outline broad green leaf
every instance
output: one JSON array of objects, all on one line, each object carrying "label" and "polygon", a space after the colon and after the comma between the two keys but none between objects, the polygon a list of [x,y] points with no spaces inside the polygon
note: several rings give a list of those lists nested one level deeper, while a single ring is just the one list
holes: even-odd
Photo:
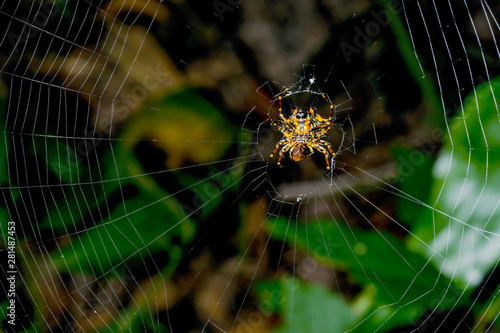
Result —
[{"label": "broad green leaf", "polygon": [[425,253],[442,272],[463,286],[471,288],[478,285],[489,270],[498,263],[500,255],[500,211],[499,207],[500,193],[500,133],[499,110],[497,104],[500,99],[500,77],[479,86],[475,93],[471,93],[465,101],[463,113],[458,113],[452,122],[450,128],[450,137],[446,136],[446,141],[434,166],[432,186],[432,197],[427,203],[435,209],[425,209],[424,214],[415,221],[416,238],[411,241],[412,246]]},{"label": "broad green leaf", "polygon": [[[418,149],[413,150],[400,147],[393,148],[393,154],[398,166],[398,176],[396,180],[399,189],[408,195],[419,200],[423,201],[427,200],[430,190],[431,185],[429,181],[432,174],[432,170],[434,159],[429,155]],[[421,204],[407,199],[404,197],[397,196],[396,200],[398,220],[410,226],[414,223],[416,217],[421,213],[423,208]]]},{"label": "broad green leaf", "polygon": [[290,278],[282,280],[266,281],[259,282],[256,287],[263,313],[280,313],[282,324],[273,332],[277,333],[294,332],[344,332],[354,323],[355,317],[350,311],[348,305],[340,297],[321,285],[305,283],[299,280],[293,280]]}]

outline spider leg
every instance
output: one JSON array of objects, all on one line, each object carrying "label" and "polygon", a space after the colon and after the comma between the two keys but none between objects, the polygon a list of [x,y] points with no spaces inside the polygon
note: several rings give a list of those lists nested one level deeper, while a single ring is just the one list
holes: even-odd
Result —
[{"label": "spider leg", "polygon": [[316,143],[314,148],[318,149],[323,155],[324,153],[326,164],[326,169],[329,170],[330,170],[330,166],[328,150],[322,146]]},{"label": "spider leg", "polygon": [[330,111],[329,116],[328,118],[324,118],[317,114],[316,115],[319,121],[319,126],[317,126],[317,131],[322,132],[322,134],[325,134],[332,128],[333,124],[333,112],[335,107],[334,106],[331,102],[329,98],[326,94],[322,93],[321,96],[326,100],[329,105]]},{"label": "spider leg", "polygon": [[321,95],[329,104],[330,110],[330,114],[328,120],[330,124],[332,122],[332,118],[334,109],[334,105],[331,102],[329,98],[326,94],[322,93]]},{"label": "spider leg", "polygon": [[281,119],[286,120],[284,116],[283,117],[282,108],[282,95],[291,88],[287,87],[282,93],[281,92],[278,98],[279,102],[279,112],[280,118],[283,118]]},{"label": "spider leg", "polygon": [[[312,142],[306,145],[310,148],[312,152],[312,148],[316,149],[322,153],[325,157],[326,165],[326,169],[328,170],[332,169],[330,167],[330,159],[329,152],[331,153],[332,157],[336,155],[331,146],[331,144],[323,140],[320,140],[316,142]],[[327,148],[323,147],[326,146]]]},{"label": "spider leg", "polygon": [[284,155],[286,152],[287,151],[296,145],[295,143],[291,142],[289,142],[281,149],[278,160],[277,164],[280,168],[284,167],[281,165],[282,158],[283,160]]},{"label": "spider leg", "polygon": [[284,134],[289,132],[292,131],[293,131],[293,126],[287,119],[281,120],[283,119],[277,119],[279,120],[272,121],[272,123],[271,124],[276,127],[280,131]]},{"label": "spider leg", "polygon": [[330,143],[326,141],[322,140],[318,141],[323,145],[326,146],[329,151],[332,155],[332,157],[336,155],[336,153],[334,152]]},{"label": "spider leg", "polygon": [[268,165],[272,159],[274,155],[278,150],[280,146],[284,144],[287,141],[283,139],[281,139],[276,145],[267,162]]}]

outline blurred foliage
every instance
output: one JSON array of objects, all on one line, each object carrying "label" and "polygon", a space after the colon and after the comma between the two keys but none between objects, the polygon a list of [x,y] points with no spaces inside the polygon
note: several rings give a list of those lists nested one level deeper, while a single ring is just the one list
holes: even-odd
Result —
[{"label": "blurred foliage", "polygon": [[422,207],[420,216],[415,220],[414,227],[417,238],[412,239],[412,246],[426,254],[447,276],[453,277],[455,282],[459,282],[462,288],[476,288],[490,270],[497,265],[500,254],[500,249],[495,244],[500,232],[500,212],[498,208],[498,189],[500,185],[500,152],[497,148],[500,143],[500,127],[497,102],[500,97],[500,77],[476,87],[478,88],[465,99],[463,110],[457,114],[450,125],[449,135],[444,134],[445,142],[433,169],[431,196],[426,202],[431,208]]},{"label": "blurred foliage", "polygon": [[[6,134],[0,136],[0,184],[6,184],[9,179],[8,171],[6,167],[7,163],[8,155],[8,151],[10,148],[9,141]],[[5,120],[3,115],[5,115],[5,110],[7,95],[6,97],[7,92],[5,86],[0,82],[0,128],[5,128]],[[8,212],[6,207],[0,205],[0,227],[1,239],[6,239],[7,232],[8,228]]]},{"label": "blurred foliage", "polygon": [[[156,296],[165,286],[166,279],[174,272],[184,253],[184,247],[192,241],[200,224],[207,220],[226,198],[238,189],[238,180],[242,175],[241,161],[229,162],[232,166],[217,161],[230,146],[236,132],[212,105],[200,96],[190,91],[183,91],[170,95],[165,95],[134,118],[117,139],[112,141],[89,139],[85,142],[86,154],[95,154],[98,147],[103,151],[98,160],[99,168],[82,163],[76,144],[63,138],[47,138],[49,143],[34,139],[29,153],[41,159],[53,176],[57,176],[62,184],[72,184],[61,192],[53,194],[45,214],[34,232],[49,235],[44,241],[60,243],[49,253],[50,257],[33,253],[33,260],[22,261],[23,271],[39,271],[39,261],[50,262],[47,270],[26,279],[26,289],[42,303],[49,297],[38,290],[38,282],[55,274],[86,275],[103,283],[110,279],[124,279],[123,270],[139,272],[137,276],[155,276],[157,286],[150,290],[143,285],[144,298],[124,309],[127,322],[116,321],[108,331],[114,332],[142,327],[150,314],[151,306],[161,310]],[[156,172],[147,171],[143,168],[149,164],[139,161],[145,149],[158,158],[164,157],[164,164],[159,164]],[[198,164],[196,174],[192,174],[189,167],[165,169],[165,165],[178,163],[178,167],[187,161],[207,164],[202,175]],[[188,207],[175,196],[182,195],[191,196],[185,192],[197,193],[198,201]],[[173,193],[167,191],[174,186],[164,177],[167,173],[176,179],[179,190]],[[52,310],[40,312],[32,327],[38,327]],[[194,142],[173,140],[172,133],[179,136],[188,133]],[[105,333],[104,324],[94,317],[90,327],[100,327]],[[70,240],[61,242],[61,237],[70,236]],[[218,138],[217,143],[212,143],[213,138]],[[166,156],[162,151],[170,151]]]},{"label": "blurred foliage", "polygon": [[162,100],[152,102],[146,107],[145,112],[140,112],[138,117],[131,119],[129,125],[124,134],[131,138],[139,138],[145,140],[153,140],[156,145],[164,151],[168,153],[166,163],[167,169],[177,169],[189,161],[194,164],[203,164],[219,160],[234,140],[236,129],[217,109],[202,97],[191,91],[186,90],[170,95],[164,95]]},{"label": "blurred foliage", "polygon": [[[271,231],[274,239],[285,239],[291,245],[296,245],[298,250],[306,251],[317,263],[339,271],[347,272],[349,282],[364,287],[357,297],[349,303],[352,312],[365,320],[355,326],[354,332],[371,332],[382,325],[387,329],[412,322],[419,318],[426,310],[439,304],[439,310],[447,310],[456,306],[462,292],[450,284],[450,280],[439,272],[425,257],[408,249],[403,241],[384,231],[375,230],[367,231],[352,227],[343,222],[322,221],[296,224],[283,217],[275,222],[268,222],[267,229]],[[328,315],[323,318],[315,318],[321,322],[328,320]],[[365,319],[366,315],[371,313],[375,314]]]},{"label": "blurred foliage", "polygon": [[[409,16],[421,21],[420,10],[435,12],[423,5],[393,17],[388,27],[347,57],[333,57],[342,42],[359,39],[358,30],[374,20],[373,11],[388,9],[393,2],[387,0],[338,2],[316,8],[314,2],[292,1],[289,8],[278,2],[241,3],[245,9],[214,21],[212,3],[135,1],[87,2],[57,0],[40,37],[1,47],[11,61],[25,61],[32,73],[19,72],[17,62],[4,67],[16,74],[9,88],[24,121],[10,115],[5,125],[7,97],[2,87],[0,128],[7,128],[0,141],[0,175],[6,207],[0,207],[1,230],[4,234],[8,214],[19,223],[19,267],[25,278],[19,292],[26,313],[19,313],[27,332],[49,331],[61,324],[84,331],[117,332],[133,331],[189,332],[210,321],[237,331],[246,327],[237,320],[258,311],[263,320],[256,332],[366,332],[412,329],[430,312],[445,313],[471,307],[476,318],[495,321],[500,301],[474,299],[484,280],[493,275],[500,253],[493,240],[499,235],[500,133],[497,102],[500,98],[500,78],[478,86],[465,101],[463,109],[443,110],[473,88],[463,87],[455,98],[438,91],[434,74],[426,75],[423,68],[437,66],[427,53],[415,58],[414,47],[428,46],[430,37],[421,31],[410,38],[405,23]],[[335,196],[316,212],[319,222],[289,219],[290,211],[280,213],[276,220],[265,220],[273,212],[255,171],[264,168],[263,160],[252,170],[243,156],[265,155],[274,144],[271,133],[269,147],[247,147],[276,111],[270,103],[274,93],[260,91],[263,81],[290,83],[301,64],[314,62],[320,74],[329,78],[323,89],[335,100],[345,100],[346,89],[353,93],[349,122],[353,120],[358,154],[338,154],[339,178],[356,168],[370,172],[395,160],[394,176],[381,179],[385,187],[361,197],[377,206],[377,211],[352,210],[351,192],[338,201]],[[468,78],[471,68],[483,67],[480,49],[463,70],[461,62],[443,61],[443,72],[462,69]],[[324,175],[314,162],[290,175],[280,169],[273,180],[279,186],[287,176],[305,175],[301,181],[307,183],[315,172],[304,172],[309,166]],[[33,15],[31,3],[22,0],[20,14],[7,2],[1,11],[13,16]],[[440,131],[440,136],[420,145],[408,139],[414,134],[428,136],[430,128]],[[449,53],[444,43],[436,42],[433,50],[442,61]],[[24,57],[11,50],[18,44],[33,54]],[[440,86],[452,86],[458,79],[444,75]],[[11,21],[13,30],[24,29],[21,19]],[[456,112],[449,128],[442,121]],[[58,87],[67,92],[64,108]],[[470,9],[457,14],[457,21],[470,14]],[[23,98],[28,89],[37,100]],[[320,274],[325,267],[330,271],[324,280]],[[333,215],[333,206],[346,211]],[[22,80],[32,74],[28,88]],[[380,196],[395,198],[380,203]],[[277,259],[283,266],[271,267]],[[243,304],[254,296],[257,302]]]},{"label": "blurred foliage", "polygon": [[280,280],[260,281],[255,288],[261,303],[261,309],[264,314],[281,313],[280,327],[272,331],[276,333],[293,332],[342,332],[347,330],[355,321],[355,317],[344,302],[339,296],[332,293],[326,288],[317,284],[309,284],[298,279],[290,278],[284,278]]},{"label": "blurred foliage", "polygon": [[396,182],[399,190],[417,200],[409,200],[407,196],[403,195],[397,197],[397,214],[398,220],[410,227],[413,225],[417,217],[422,211],[422,207],[420,202],[424,201],[428,198],[432,182],[428,181],[432,176],[432,170],[435,160],[433,156],[426,154],[421,149],[409,149],[401,146],[397,146],[392,150],[398,166],[398,175]]}]

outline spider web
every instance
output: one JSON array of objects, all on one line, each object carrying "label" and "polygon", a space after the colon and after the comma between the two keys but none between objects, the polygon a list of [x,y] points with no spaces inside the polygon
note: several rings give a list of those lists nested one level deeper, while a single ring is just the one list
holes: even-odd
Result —
[{"label": "spider web", "polygon": [[[241,14],[240,28],[236,33],[249,48],[266,45],[250,30],[272,28],[251,16],[260,10],[288,27],[285,16],[292,15],[298,25],[313,21],[311,11],[294,16],[274,2],[212,3],[213,20],[174,21],[177,10],[200,16],[186,5],[153,1],[104,3],[80,1],[1,3],[0,10],[5,30],[1,43],[3,117],[1,188],[4,204],[0,211],[5,273],[1,282],[7,296],[1,300],[3,331],[50,332],[96,331],[167,332],[470,332],[498,332],[498,265],[500,256],[498,127],[500,119],[496,98],[498,91],[498,8],[490,2],[380,1],[367,9],[361,3],[321,2],[325,13],[345,10],[331,39],[310,33],[306,38],[324,46],[315,58],[300,51],[281,54],[291,60],[277,63],[256,51],[256,70],[266,83],[253,86],[251,107],[236,104],[245,95],[231,86],[217,86],[234,71],[246,72],[225,58],[210,72],[198,55],[225,51],[209,41],[210,51],[171,47],[182,38],[211,40],[204,25],[217,24],[222,32],[231,19]],[[304,161],[294,162],[285,156],[282,169],[266,162],[281,134],[269,124],[278,117],[277,104],[281,93],[286,117],[290,101],[307,108],[315,98],[325,93],[334,106],[334,125],[327,138],[337,152],[331,159],[332,171],[326,174],[324,156],[317,152]],[[15,224],[15,247],[10,251],[8,220]],[[318,113],[327,118],[330,105],[319,97]],[[15,305],[15,325],[8,323],[12,299]],[[15,252],[15,267],[8,267],[7,253]],[[389,67],[378,59],[393,54]],[[228,111],[232,105],[240,106],[240,116]],[[209,91],[222,90],[216,99]]]}]

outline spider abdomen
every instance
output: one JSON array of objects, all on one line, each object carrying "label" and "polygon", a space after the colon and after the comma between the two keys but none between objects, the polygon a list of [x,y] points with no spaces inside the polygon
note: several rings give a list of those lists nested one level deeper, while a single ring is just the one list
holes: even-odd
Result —
[{"label": "spider abdomen", "polygon": [[304,154],[304,150],[303,145],[299,144],[300,145],[295,146],[291,153],[291,159],[295,161],[299,161],[305,158]]}]

